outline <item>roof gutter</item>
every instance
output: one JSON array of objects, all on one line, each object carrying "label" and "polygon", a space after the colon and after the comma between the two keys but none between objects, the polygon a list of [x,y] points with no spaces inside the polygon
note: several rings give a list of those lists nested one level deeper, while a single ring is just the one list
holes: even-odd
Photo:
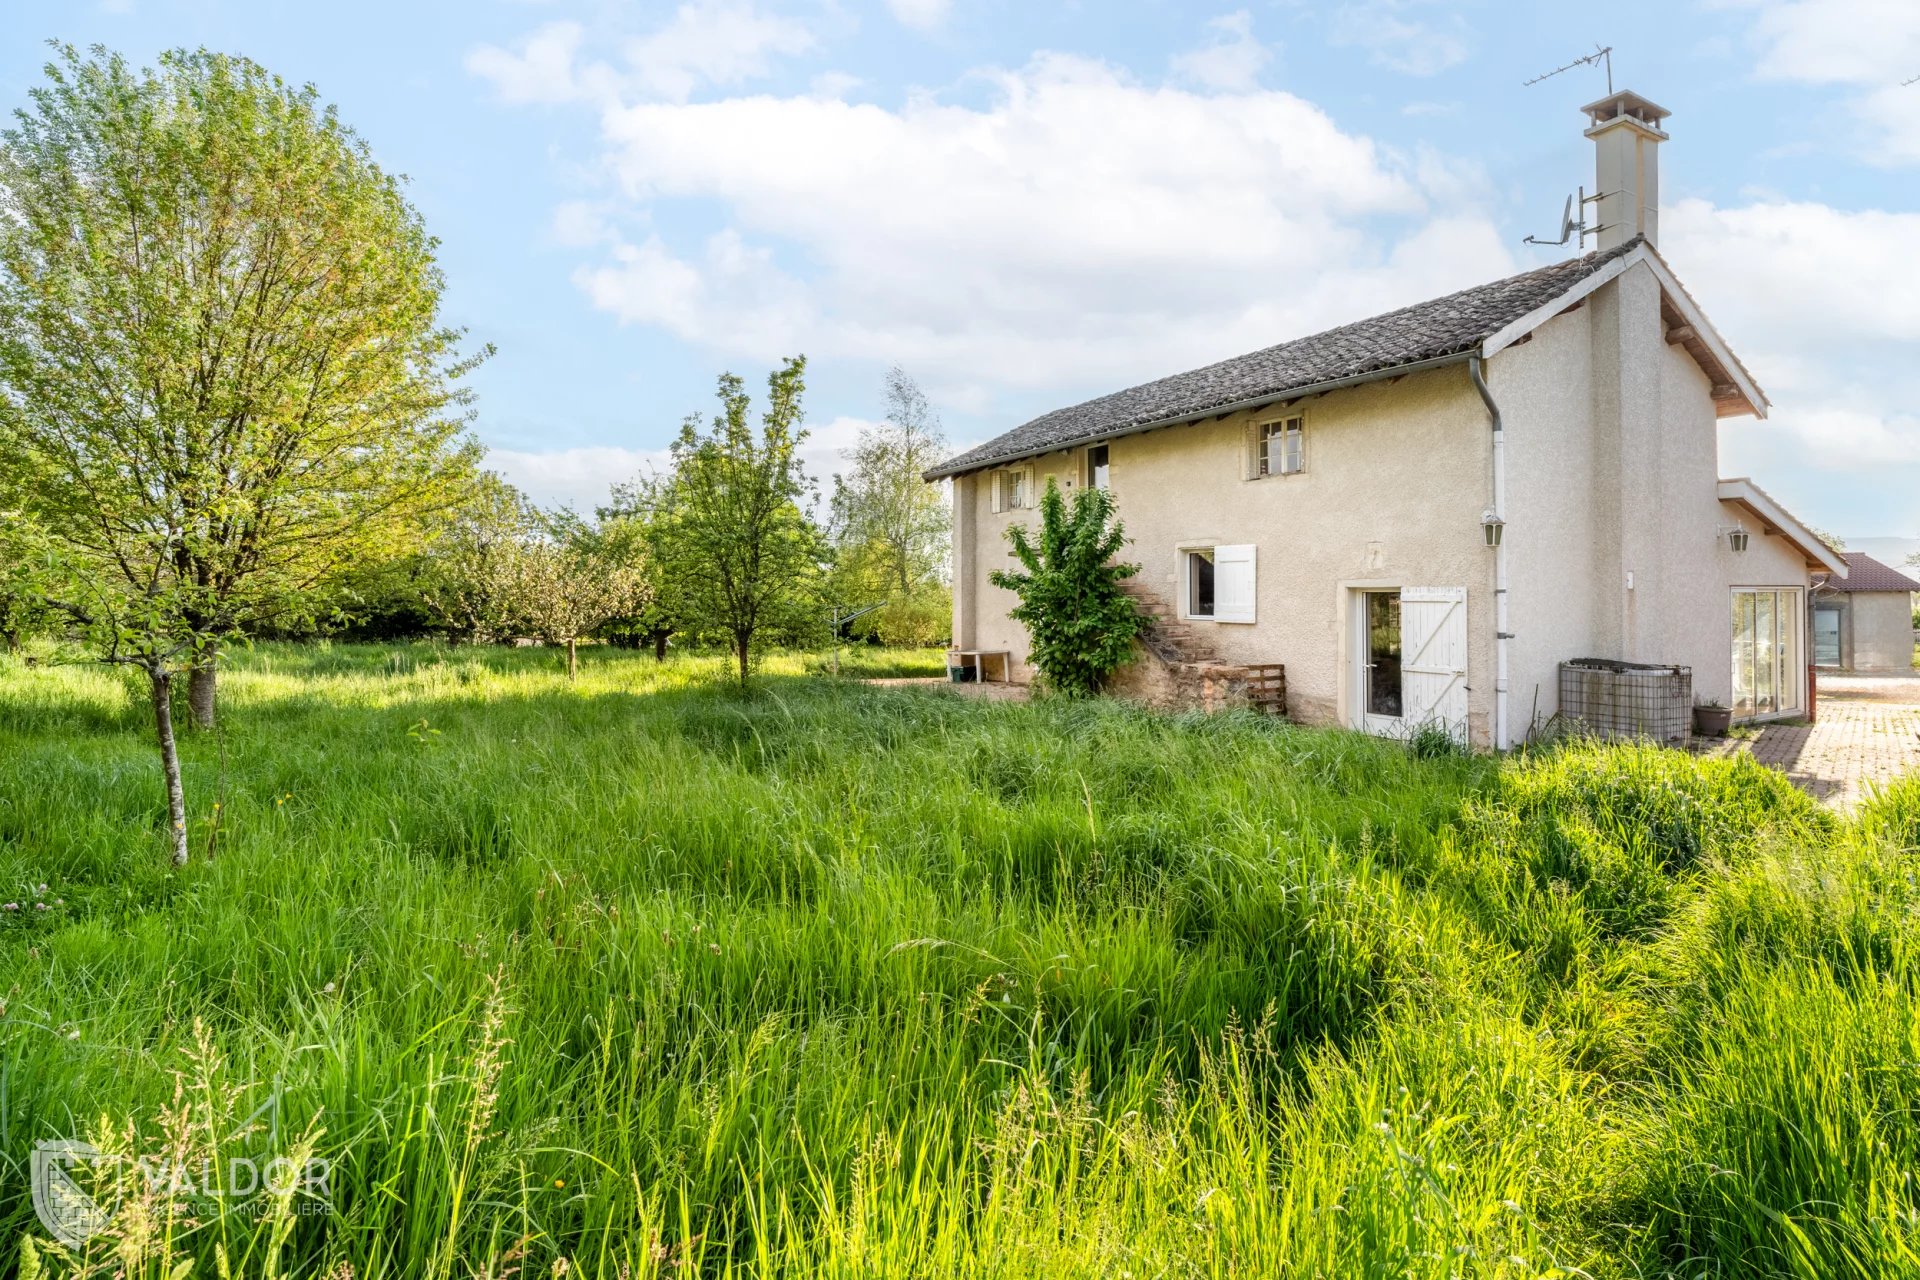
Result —
[{"label": "roof gutter", "polygon": [[1040,449],[1013,453],[954,466],[936,467],[923,473],[923,479],[929,482],[1127,436],[1307,397],[1371,382],[1400,377],[1415,372],[1463,363],[1475,357],[1479,350],[1477,346],[1469,350],[1298,387],[1216,406],[1195,412],[1151,421],[1114,430],[1091,433],[1050,444]]}]

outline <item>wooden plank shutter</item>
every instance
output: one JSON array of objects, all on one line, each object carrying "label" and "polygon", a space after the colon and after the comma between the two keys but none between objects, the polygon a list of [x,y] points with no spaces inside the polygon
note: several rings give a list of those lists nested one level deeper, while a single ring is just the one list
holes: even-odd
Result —
[{"label": "wooden plank shutter", "polygon": [[1465,742],[1468,710],[1466,589],[1462,588],[1410,587],[1401,591],[1403,717],[1408,727],[1439,723],[1459,741]]},{"label": "wooden plank shutter", "polygon": [[1256,619],[1256,553],[1253,544],[1214,547],[1214,578],[1215,610],[1213,616],[1216,622],[1254,623]]}]

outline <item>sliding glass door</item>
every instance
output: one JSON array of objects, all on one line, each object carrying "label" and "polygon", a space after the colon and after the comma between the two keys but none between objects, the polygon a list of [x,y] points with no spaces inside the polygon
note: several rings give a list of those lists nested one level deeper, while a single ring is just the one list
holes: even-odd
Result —
[{"label": "sliding glass door", "polygon": [[1799,709],[1801,630],[1799,592],[1792,590],[1741,590],[1732,592],[1732,637],[1733,713],[1738,718],[1767,716]]}]

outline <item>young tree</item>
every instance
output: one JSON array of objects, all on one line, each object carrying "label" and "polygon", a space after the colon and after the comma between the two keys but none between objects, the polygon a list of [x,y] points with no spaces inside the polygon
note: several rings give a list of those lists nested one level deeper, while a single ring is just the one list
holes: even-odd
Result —
[{"label": "young tree", "polygon": [[1024,524],[1008,527],[1007,537],[1025,572],[993,571],[990,581],[1015,593],[1021,601],[1010,613],[1030,631],[1032,661],[1053,690],[1073,697],[1094,694],[1129,657],[1133,643],[1149,624],[1119,584],[1139,571],[1139,565],[1113,561],[1126,542],[1123,526],[1112,518],[1111,495],[1105,490],[1088,488],[1076,492],[1070,513],[1056,484],[1050,481],[1040,503],[1040,542],[1035,547]]},{"label": "young tree", "polygon": [[535,532],[536,514],[520,493],[494,473],[485,472],[463,503],[440,513],[425,526],[426,545],[414,570],[419,594],[428,611],[455,642],[484,643],[504,637],[518,621],[516,585],[522,575],[521,560]]},{"label": "young tree", "polygon": [[830,589],[833,599],[854,606],[879,605],[853,625],[853,630],[891,644],[929,644],[948,634],[952,598],[945,581],[950,558],[951,517],[943,489],[925,482],[924,473],[939,462],[947,449],[938,417],[914,380],[897,366],[886,375],[887,421],[862,431],[856,445],[843,453],[850,466],[835,479],[830,528],[836,549]]},{"label": "young tree", "polygon": [[654,522],[654,546],[673,597],[693,626],[726,635],[735,654],[742,685],[749,680],[754,643],[768,631],[798,633],[817,627],[816,584],[826,552],[824,541],[802,507],[813,491],[795,451],[807,434],[801,429],[804,357],[794,357],[768,378],[768,401],[758,433],[749,421],[750,401],[741,378],[724,373],[717,388],[722,410],[703,434],[698,417],[688,418],[672,448],[674,473]]},{"label": "young tree", "polygon": [[546,642],[565,646],[568,679],[577,679],[577,642],[608,623],[643,608],[648,594],[645,530],[633,522],[617,520],[592,525],[567,511],[543,515],[539,532],[519,553],[510,592],[517,613],[528,628]]},{"label": "young tree", "polygon": [[[19,474],[16,491],[63,558],[87,574],[90,597],[73,603],[104,659],[139,664],[151,679],[170,792],[179,790],[164,695],[179,668],[191,668],[195,717],[211,723],[216,649],[223,636],[309,608],[316,584],[345,563],[380,552],[426,510],[445,504],[471,473],[474,451],[461,443],[464,395],[452,383],[474,363],[455,354],[459,335],[437,319],[442,283],[430,238],[399,187],[311,88],[294,89],[248,60],[201,51],[165,53],[156,70],[133,71],[119,56],[62,47],[17,125],[0,136],[0,453]],[[176,810],[175,860],[185,858],[185,831]]]},{"label": "young tree", "polygon": [[937,414],[912,378],[897,365],[886,374],[887,421],[862,431],[855,446],[847,452],[850,470],[836,477],[831,524],[837,549],[844,555],[856,553],[874,562],[888,595],[904,598],[943,573],[950,557],[951,517],[943,493],[922,477],[944,457],[946,445]]},{"label": "young tree", "polygon": [[[637,607],[608,621],[604,630],[615,644],[630,648],[651,647],[657,662],[664,661],[670,638],[684,628],[680,620],[685,611],[673,597],[671,580],[663,571],[660,556],[649,554],[644,557],[644,584]],[[654,539],[656,515],[662,510],[670,490],[671,478],[648,472],[612,487],[607,505],[598,508],[596,514],[603,525],[617,520],[639,533],[651,548]]]}]

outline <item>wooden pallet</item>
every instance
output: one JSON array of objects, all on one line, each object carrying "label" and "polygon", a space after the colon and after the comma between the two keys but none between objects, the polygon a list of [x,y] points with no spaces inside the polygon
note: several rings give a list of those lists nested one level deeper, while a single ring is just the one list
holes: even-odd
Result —
[{"label": "wooden pallet", "polygon": [[1283,717],[1286,713],[1286,681],[1284,664],[1253,664],[1245,667],[1247,675],[1247,696],[1251,705],[1268,714]]}]

